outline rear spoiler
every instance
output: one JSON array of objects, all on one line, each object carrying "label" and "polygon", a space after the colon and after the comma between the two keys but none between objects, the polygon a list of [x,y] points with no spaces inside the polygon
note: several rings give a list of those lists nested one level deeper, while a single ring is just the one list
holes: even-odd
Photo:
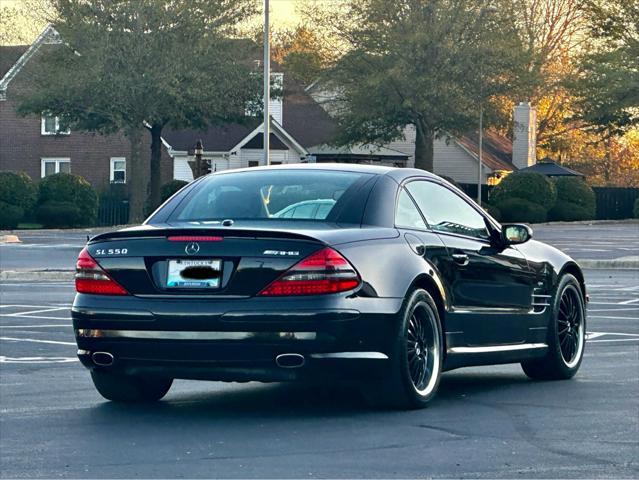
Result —
[{"label": "rear spoiler", "polygon": [[214,227],[210,228],[202,227],[183,228],[159,227],[146,225],[142,226],[129,228],[117,231],[99,234],[89,239],[87,243],[90,244],[107,241],[114,241],[122,239],[154,239],[172,236],[213,236],[243,238],[262,238],[291,239],[305,241],[319,242],[325,243],[311,235],[306,235],[289,231],[288,230],[264,228],[259,229],[253,228],[238,228]]}]

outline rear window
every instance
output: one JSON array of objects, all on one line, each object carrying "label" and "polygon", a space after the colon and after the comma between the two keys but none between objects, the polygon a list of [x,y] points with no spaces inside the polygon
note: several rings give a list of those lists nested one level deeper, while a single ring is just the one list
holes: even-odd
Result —
[{"label": "rear window", "polygon": [[365,173],[312,170],[257,170],[211,176],[203,181],[185,198],[171,215],[168,221],[217,221],[226,219],[239,220],[304,220],[327,221],[342,199],[347,197],[348,193],[371,176]]}]

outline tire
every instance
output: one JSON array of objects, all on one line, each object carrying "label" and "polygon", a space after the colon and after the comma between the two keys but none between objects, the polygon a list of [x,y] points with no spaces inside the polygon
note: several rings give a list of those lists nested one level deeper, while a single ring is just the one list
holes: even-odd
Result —
[{"label": "tire", "polygon": [[92,370],[91,375],[94,385],[97,390],[105,399],[117,402],[131,403],[152,402],[159,400],[164,397],[169,390],[172,384],[172,379],[157,377],[142,377],[112,373],[96,370]]},{"label": "tire", "polygon": [[398,329],[390,361],[390,372],[383,381],[365,385],[364,393],[371,405],[403,409],[416,409],[425,407],[435,396],[439,383],[442,369],[443,347],[443,339],[441,323],[435,302],[429,293],[421,289],[417,289],[411,292],[399,314]]},{"label": "tire", "polygon": [[522,368],[525,374],[532,379],[541,380],[558,380],[572,378],[577,372],[581,364],[585,347],[586,323],[585,304],[582,291],[579,283],[573,275],[566,274],[561,277],[554,297],[552,314],[548,328],[548,352],[544,357],[537,359],[522,362]]}]

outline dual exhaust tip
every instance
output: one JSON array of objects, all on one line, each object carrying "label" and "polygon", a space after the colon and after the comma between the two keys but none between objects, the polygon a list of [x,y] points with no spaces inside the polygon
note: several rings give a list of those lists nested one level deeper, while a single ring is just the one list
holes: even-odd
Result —
[{"label": "dual exhaust tip", "polygon": [[113,365],[114,361],[114,356],[107,352],[94,352],[91,356],[93,363],[98,366],[103,366],[105,367]]},{"label": "dual exhaust tip", "polygon": [[[299,368],[305,366],[305,358],[303,355],[294,353],[279,354],[275,360],[276,365],[281,368]],[[90,356],[95,365],[105,367],[112,366],[114,362],[114,357],[111,353],[105,352],[95,352]]]},{"label": "dual exhaust tip", "polygon": [[278,355],[275,360],[276,365],[281,368],[299,368],[305,365],[305,358],[303,355],[294,353],[287,353]]}]

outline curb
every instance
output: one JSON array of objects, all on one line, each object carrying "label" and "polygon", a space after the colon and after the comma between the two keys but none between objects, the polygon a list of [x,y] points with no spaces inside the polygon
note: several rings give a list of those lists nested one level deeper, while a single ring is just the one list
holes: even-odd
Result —
[{"label": "curb", "polygon": [[17,235],[9,234],[5,235],[0,235],[0,243],[21,243],[21,241]]},{"label": "curb", "polygon": [[74,270],[6,270],[4,271],[0,271],[0,281],[10,281],[33,282],[49,282],[53,281],[60,282],[72,282],[74,278],[75,272]]},{"label": "curb", "polygon": [[582,268],[587,269],[639,269],[639,256],[630,256],[628,257],[623,257],[615,259],[585,260],[575,260]]}]

